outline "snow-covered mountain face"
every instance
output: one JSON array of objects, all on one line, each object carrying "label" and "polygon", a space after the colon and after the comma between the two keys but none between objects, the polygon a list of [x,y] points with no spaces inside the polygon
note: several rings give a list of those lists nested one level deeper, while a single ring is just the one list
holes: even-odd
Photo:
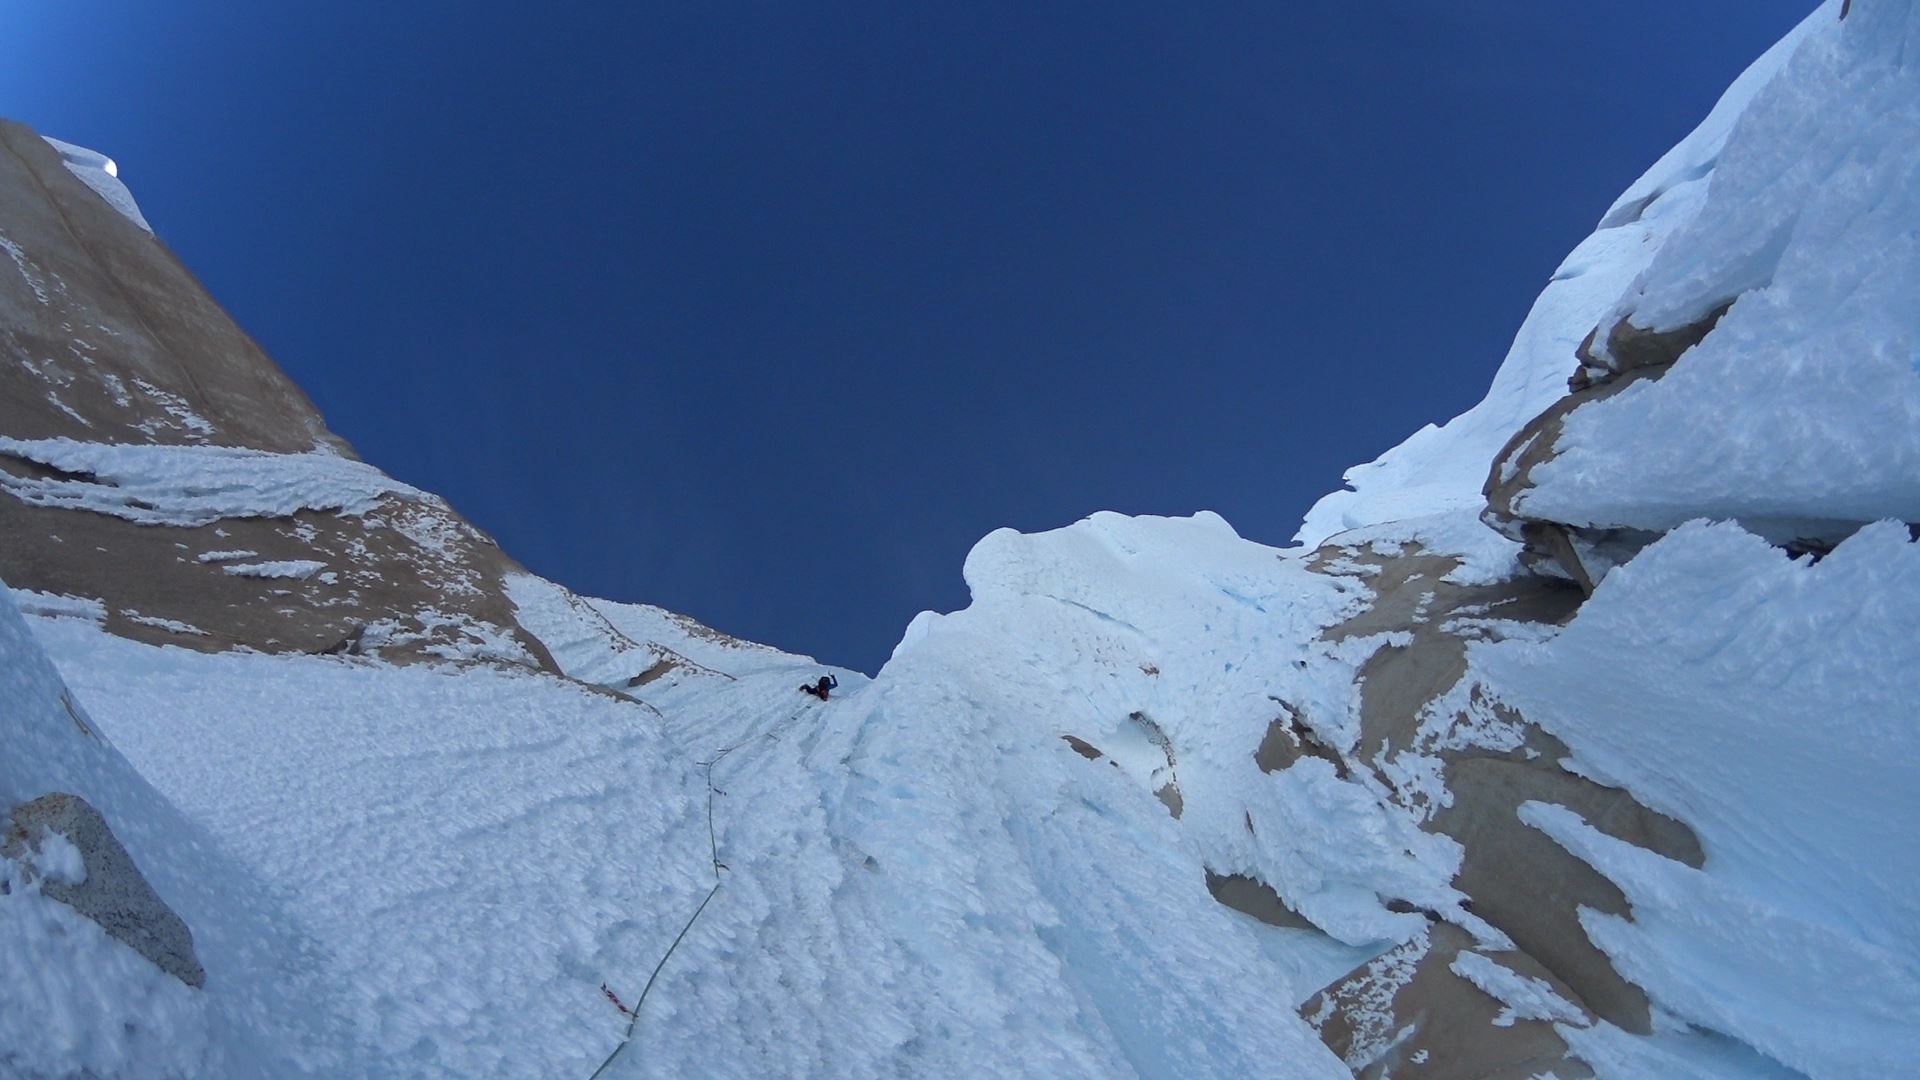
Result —
[{"label": "snow-covered mountain face", "polygon": [[827,701],[798,692],[827,669],[649,607],[586,599],[525,572],[439,501],[358,461],[152,236],[101,156],[1,126],[0,273],[0,544],[0,719],[0,937],[0,1072],[29,1075],[606,1076],[1893,1076],[1920,1054],[1920,851],[1907,834],[1919,811],[1920,563],[1910,457],[1920,453],[1913,237],[1920,11],[1904,0],[1826,4],[1737,83],[1703,125],[1629,190],[1553,277],[1480,406],[1353,471],[1284,551],[1242,540],[1222,519],[1094,517],[1045,535],[991,534],[968,557],[969,608],[918,617],[876,679],[845,672]]}]

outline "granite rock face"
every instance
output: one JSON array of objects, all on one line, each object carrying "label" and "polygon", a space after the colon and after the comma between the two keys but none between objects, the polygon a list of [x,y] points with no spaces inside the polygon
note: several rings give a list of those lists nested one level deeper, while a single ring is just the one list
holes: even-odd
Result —
[{"label": "granite rock face", "polygon": [[329,431],[310,400],[231,319],[165,246],[74,175],[54,148],[17,122],[0,126],[0,321],[0,569],[13,588],[101,601],[109,630],[138,640],[210,651],[242,647],[268,652],[378,651],[391,658],[475,658],[552,669],[552,660],[539,640],[519,627],[500,586],[503,575],[520,569],[495,543],[438,499],[388,497],[359,513],[273,505],[188,527],[152,524],[68,505],[35,504],[21,494],[35,485],[57,485],[69,492],[112,482],[51,467],[46,460],[65,440],[104,445],[248,448],[275,454],[353,455],[346,443]]},{"label": "granite rock face", "polygon": [[348,453],[346,444],[328,432],[310,400],[229,317],[163,244],[117,211],[64,167],[59,152],[21,124],[0,120],[0,189],[8,192],[0,211],[0,243],[11,264],[0,268],[0,341],[9,361],[0,368],[0,433],[23,439],[62,437],[95,442],[214,443],[291,453],[325,448]]},{"label": "granite rock face", "polygon": [[[22,864],[44,895],[64,903],[186,985],[197,988],[204,985],[207,977],[195,952],[192,933],[185,923],[153,890],[100,813],[82,797],[65,793],[48,793],[12,809],[0,837],[0,854]],[[66,867],[59,873],[36,869],[48,860],[48,851],[62,842],[77,850],[81,864],[76,874]]]}]

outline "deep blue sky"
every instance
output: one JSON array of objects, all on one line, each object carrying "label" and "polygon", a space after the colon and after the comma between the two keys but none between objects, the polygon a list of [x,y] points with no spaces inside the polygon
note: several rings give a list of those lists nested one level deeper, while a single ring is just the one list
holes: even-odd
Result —
[{"label": "deep blue sky", "polygon": [[586,593],[668,605],[728,631],[872,671],[915,611],[964,606],[963,555],[992,528],[1050,529],[1102,508],[1145,514],[1219,510],[1247,537],[1284,544],[1307,506],[1353,465],[1477,400],[1537,290],[1618,192],[1701,117],[1725,85],[1815,0],[1664,0],[1094,5],[1061,3],[293,4],[64,1],[8,5],[0,45],[0,113],[113,155],[158,231],[372,463],[447,497],[533,569]]}]

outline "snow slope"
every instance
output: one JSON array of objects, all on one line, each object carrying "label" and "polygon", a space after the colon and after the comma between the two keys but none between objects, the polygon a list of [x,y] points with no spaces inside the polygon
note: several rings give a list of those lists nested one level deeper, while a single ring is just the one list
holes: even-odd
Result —
[{"label": "snow slope", "polygon": [[[192,989],[68,906],[44,895],[40,881],[55,850],[42,846],[37,874],[13,859],[0,858],[0,1074],[37,1076],[90,1074],[104,1076],[268,1075],[312,1064],[334,1005],[329,989],[315,978],[307,939],[281,919],[280,900],[142,777],[103,732],[101,722],[68,690],[0,584],[0,713],[6,719],[5,752],[0,754],[0,804],[10,808],[52,792],[79,795],[98,810],[154,890],[187,922],[207,978],[204,988]],[[72,881],[78,854],[68,844],[63,876]]]},{"label": "snow slope", "polygon": [[1810,1076],[1898,1076],[1920,1055],[1920,865],[1911,829],[1920,812],[1913,771],[1920,749],[1913,708],[1920,696],[1920,550],[1900,524],[1878,524],[1853,537],[1817,565],[1793,559],[1736,526],[1695,524],[1678,530],[1611,574],[1565,632],[1548,642],[1486,645],[1474,661],[1503,698],[1566,740],[1579,767],[1694,825],[1708,854],[1705,870],[1694,870],[1603,836],[1560,807],[1528,806],[1522,816],[1620,884],[1633,904],[1633,921],[1594,914],[1588,928],[1626,973],[1681,1019],[1736,1037]]},{"label": "snow slope", "polygon": [[39,620],[38,629],[106,730],[173,801],[283,897],[288,921],[320,947],[314,961],[339,998],[343,1023],[315,1062],[319,1075],[527,1076],[587,1074],[609,1047],[618,1021],[596,987],[646,967],[672,920],[696,901],[706,868],[697,781],[638,705],[548,677],[484,666],[394,667],[372,660],[231,653],[210,655],[130,643],[80,619]]},{"label": "snow slope", "polygon": [[[403,1061],[408,1075],[585,1075],[616,1043],[623,1021],[598,986],[629,1002],[710,883],[704,762],[716,759],[713,839],[725,884],[659,977],[634,1052],[617,1060],[611,1075],[1341,1075],[1340,1066],[1293,1010],[1300,999],[1422,920],[1386,911],[1371,886],[1436,903],[1449,901],[1447,851],[1391,821],[1378,845],[1324,844],[1348,803],[1307,777],[1298,791],[1257,794],[1251,752],[1272,710],[1233,669],[1267,623],[1305,634],[1345,609],[1336,582],[1319,608],[1263,614],[1259,602],[1300,572],[1232,535],[1218,519],[1135,523],[1111,517],[1038,538],[994,537],[968,566],[979,598],[968,614],[925,619],[879,682],[847,674],[830,704],[796,692],[817,666],[764,649],[736,649],[737,671],[701,666],[635,689],[647,707],[548,676],[471,665],[400,668],[350,659],[195,653],[114,639],[83,618],[40,619],[40,631],[106,727],[157,784],[288,896],[293,918],[327,948],[324,970],[346,988],[352,1032],[337,1061]],[[1201,845],[1134,776],[1082,758],[1061,741],[1063,724],[1102,738],[1142,706],[1156,711],[1176,751],[1189,819],[1220,835]],[[1207,868],[1299,865],[1303,901],[1364,946],[1253,923],[1207,895]],[[1172,570],[1195,540],[1220,556],[1193,609],[1155,628],[1149,608],[1195,587]],[[1202,714],[1178,711],[1185,701],[1240,713],[1221,764],[1211,762]],[[1033,573],[1078,574],[1071,603],[1026,592]],[[1225,651],[1186,656],[1179,635],[1219,619]],[[1115,544],[1146,552],[1119,569]],[[1255,628],[1252,642],[1229,633],[1228,619]],[[1245,836],[1248,813],[1271,838]],[[1158,594],[1142,585],[1175,574]],[[1083,648],[1103,658],[1083,671]]]}]

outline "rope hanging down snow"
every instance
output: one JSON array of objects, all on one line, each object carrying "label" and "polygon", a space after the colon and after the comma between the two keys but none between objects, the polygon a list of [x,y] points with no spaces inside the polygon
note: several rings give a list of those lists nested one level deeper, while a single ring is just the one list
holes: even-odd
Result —
[{"label": "rope hanging down snow", "polygon": [[717,836],[713,814],[713,801],[716,791],[712,781],[712,769],[723,758],[746,743],[749,739],[718,751],[712,758],[703,763],[707,793],[706,815],[709,832],[711,861],[715,877],[715,882],[655,966],[633,1006],[629,1009],[603,985],[603,992],[629,1019],[621,1040],[587,1080],[598,1080],[633,1040],[641,1010],[647,997],[668,961],[723,885],[722,872],[729,869],[718,859]]}]

